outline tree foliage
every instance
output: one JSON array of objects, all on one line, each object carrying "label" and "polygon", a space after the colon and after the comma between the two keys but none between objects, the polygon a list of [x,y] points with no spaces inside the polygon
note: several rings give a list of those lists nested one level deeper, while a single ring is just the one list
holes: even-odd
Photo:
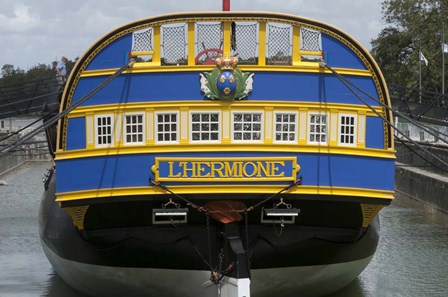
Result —
[{"label": "tree foliage", "polygon": [[[386,0],[382,3],[383,19],[390,25],[381,31],[377,38],[372,41],[372,52],[382,70],[388,82],[409,87],[418,87],[419,81],[419,52],[421,51],[430,64],[422,64],[422,86],[424,90],[442,92],[442,43],[448,41],[448,22],[445,17],[448,13],[448,0]],[[448,55],[444,59],[448,61]]]},{"label": "tree foliage", "polygon": [[[28,105],[26,111],[35,98],[38,102],[45,101],[45,96],[51,96],[60,87],[56,79],[56,74],[54,69],[56,62],[51,63],[53,64],[38,64],[26,71],[22,69],[14,67],[12,64],[6,64],[1,68],[0,87],[0,102],[4,107],[6,103],[26,100],[30,101],[23,104]],[[74,62],[69,60],[66,64],[67,69],[67,73],[69,73],[73,67]],[[20,105],[15,104],[16,107]]]},{"label": "tree foliage", "polygon": [[[22,69],[11,64],[7,64],[3,65],[1,69],[0,86],[5,86],[19,84],[24,83],[35,80],[51,78],[55,78],[55,73],[54,68],[58,62],[54,61],[50,64],[39,63],[26,71]],[[70,60],[66,63],[67,71],[67,77],[75,64],[76,58],[74,62]]]}]

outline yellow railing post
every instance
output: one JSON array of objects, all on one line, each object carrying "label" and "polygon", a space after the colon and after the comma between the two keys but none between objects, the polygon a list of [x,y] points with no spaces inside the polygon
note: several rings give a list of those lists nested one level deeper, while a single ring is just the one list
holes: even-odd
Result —
[{"label": "yellow railing post", "polygon": [[293,26],[292,51],[292,61],[293,61],[292,65],[296,65],[300,63],[301,62],[300,51],[300,27],[296,26]]},{"label": "yellow railing post", "polygon": [[265,66],[266,64],[266,22],[259,22],[259,52],[258,65],[261,66]]},{"label": "yellow railing post", "polygon": [[227,21],[225,21],[223,22],[224,26],[224,33],[223,31],[224,36],[223,41],[224,41],[223,48],[223,56],[226,57],[230,57],[231,52],[230,48],[231,38],[231,22]]},{"label": "yellow railing post", "polygon": [[154,29],[154,51],[153,60],[152,60],[156,65],[160,65],[161,63],[161,42],[160,38],[161,34],[161,27],[159,26],[155,26]]},{"label": "yellow railing post", "polygon": [[195,23],[193,22],[188,22],[188,66],[194,66],[195,64],[195,55],[196,57],[195,48]]}]

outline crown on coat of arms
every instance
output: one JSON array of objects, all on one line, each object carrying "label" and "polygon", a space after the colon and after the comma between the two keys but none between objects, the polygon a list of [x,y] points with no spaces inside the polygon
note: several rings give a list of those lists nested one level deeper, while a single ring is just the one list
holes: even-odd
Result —
[{"label": "crown on coat of arms", "polygon": [[233,70],[236,66],[238,63],[238,58],[234,57],[220,57],[216,59],[216,61],[217,67],[221,70]]}]

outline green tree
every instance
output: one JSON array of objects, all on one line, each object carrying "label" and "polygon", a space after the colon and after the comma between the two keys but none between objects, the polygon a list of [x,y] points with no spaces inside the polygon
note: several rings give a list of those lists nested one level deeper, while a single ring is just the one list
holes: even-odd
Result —
[{"label": "green tree", "polygon": [[[381,31],[377,38],[372,41],[372,53],[381,67],[388,82],[409,87],[418,87],[419,81],[419,51],[423,53],[428,62],[428,66],[422,64],[422,86],[424,90],[442,92],[442,45],[443,39],[448,39],[448,25],[445,19],[448,14],[448,0],[386,0],[382,2],[383,18],[390,26]],[[446,32],[447,38],[443,38]]]}]

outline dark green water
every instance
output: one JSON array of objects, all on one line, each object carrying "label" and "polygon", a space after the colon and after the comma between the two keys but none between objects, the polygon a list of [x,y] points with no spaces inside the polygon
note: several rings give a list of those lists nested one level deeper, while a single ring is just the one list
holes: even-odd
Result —
[{"label": "dark green water", "polygon": [[[420,203],[404,198],[397,198],[393,205],[381,211],[381,238],[378,250],[369,266],[351,285],[330,297],[370,297],[396,296],[417,297],[448,296],[448,215],[440,213]],[[0,297],[33,297],[37,296],[56,297],[86,297],[70,288],[55,274],[42,251],[39,240],[37,223],[38,207],[43,187],[42,178],[50,163],[29,163],[6,175],[0,176],[0,180],[6,181],[7,185],[0,187]]]}]

